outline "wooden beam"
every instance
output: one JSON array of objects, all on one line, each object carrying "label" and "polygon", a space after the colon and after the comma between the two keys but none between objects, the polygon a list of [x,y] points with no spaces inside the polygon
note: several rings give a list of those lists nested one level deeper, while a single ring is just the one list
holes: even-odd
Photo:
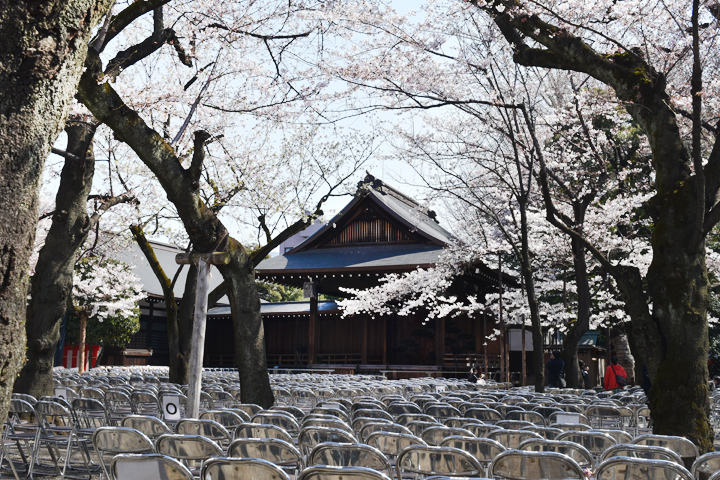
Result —
[{"label": "wooden beam", "polygon": [[310,307],[308,337],[308,364],[316,364],[317,345],[316,343],[317,335],[317,328],[318,306],[317,297],[310,298]]},{"label": "wooden beam", "polygon": [[367,365],[368,363],[368,320],[367,315],[363,315],[362,322],[362,339],[361,362],[362,364]]},{"label": "wooden beam", "polygon": [[441,317],[436,319],[436,365],[440,367],[444,367],[445,338],[445,317]]},{"label": "wooden beam", "polygon": [[383,359],[382,364],[387,365],[388,364],[387,349],[387,316],[382,316],[382,330],[383,352]]}]

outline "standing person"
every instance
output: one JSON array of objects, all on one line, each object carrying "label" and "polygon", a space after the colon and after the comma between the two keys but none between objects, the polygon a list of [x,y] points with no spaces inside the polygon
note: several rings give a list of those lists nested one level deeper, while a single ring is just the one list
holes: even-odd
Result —
[{"label": "standing person", "polygon": [[552,354],[552,358],[547,362],[546,367],[548,371],[548,386],[552,387],[561,388],[560,379],[563,373],[564,367],[564,361],[560,356],[560,352],[555,350]]},{"label": "standing person", "polygon": [[476,383],[478,382],[477,369],[476,367],[471,367],[470,372],[468,377],[468,381],[472,383]]},{"label": "standing person", "polygon": [[579,360],[579,365],[582,377],[584,389],[591,389],[590,385],[589,366],[584,362],[581,360]]},{"label": "standing person", "polygon": [[627,375],[623,367],[619,365],[617,356],[611,356],[611,364],[606,368],[604,382],[604,389],[618,391],[624,388],[626,384]]}]

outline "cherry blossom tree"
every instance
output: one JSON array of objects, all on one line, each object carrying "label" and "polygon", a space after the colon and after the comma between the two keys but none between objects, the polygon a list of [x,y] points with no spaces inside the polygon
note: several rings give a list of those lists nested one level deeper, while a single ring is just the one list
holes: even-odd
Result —
[{"label": "cherry blossom tree", "polygon": [[[703,71],[716,67],[717,55],[713,47],[718,25],[716,10],[703,6],[696,0],[690,9],[685,2],[663,3],[641,2],[632,4],[604,2],[550,4],[513,1],[468,1],[467,10],[486,14],[512,48],[514,61],[522,66],[573,71],[587,75],[611,88],[647,137],[653,157],[655,195],[648,209],[654,224],[652,240],[653,258],[646,277],[647,290],[638,268],[612,262],[580,233],[568,229],[553,210],[548,210],[548,220],[583,244],[616,280],[632,320],[636,349],[647,366],[653,381],[650,402],[655,432],[685,435],[706,451],[712,447],[712,429],[708,421],[707,368],[708,335],[707,328],[708,286],[705,239],[720,218],[720,209],[716,208],[720,179],[720,148],[717,141],[717,126],[707,122],[717,115],[715,96],[716,82],[703,83]],[[541,175],[547,175],[546,169],[541,167]],[[652,309],[645,300],[651,298]],[[676,359],[684,358],[681,366]]]}]

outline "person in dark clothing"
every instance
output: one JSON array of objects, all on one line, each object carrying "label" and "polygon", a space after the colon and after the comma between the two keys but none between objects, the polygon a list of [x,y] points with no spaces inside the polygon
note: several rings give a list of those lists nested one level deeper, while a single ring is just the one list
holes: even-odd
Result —
[{"label": "person in dark clothing", "polygon": [[552,387],[561,388],[560,379],[563,373],[564,367],[564,362],[560,356],[560,352],[555,350],[552,354],[552,358],[546,363],[546,367],[548,371],[548,386]]},{"label": "person in dark clothing", "polygon": [[477,369],[476,367],[472,367],[469,374],[468,379],[469,382],[473,383],[477,383],[477,382],[479,378],[477,374]]}]

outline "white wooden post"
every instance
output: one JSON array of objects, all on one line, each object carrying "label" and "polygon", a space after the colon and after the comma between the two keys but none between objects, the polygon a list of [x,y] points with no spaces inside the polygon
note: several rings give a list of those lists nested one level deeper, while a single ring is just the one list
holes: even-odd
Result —
[{"label": "white wooden post", "polygon": [[175,263],[182,264],[192,263],[197,265],[197,280],[190,360],[189,365],[189,376],[187,414],[188,418],[199,418],[199,410],[205,338],[209,280],[209,275],[211,264],[229,264],[229,254],[220,252],[215,252],[206,254],[177,254]]}]

